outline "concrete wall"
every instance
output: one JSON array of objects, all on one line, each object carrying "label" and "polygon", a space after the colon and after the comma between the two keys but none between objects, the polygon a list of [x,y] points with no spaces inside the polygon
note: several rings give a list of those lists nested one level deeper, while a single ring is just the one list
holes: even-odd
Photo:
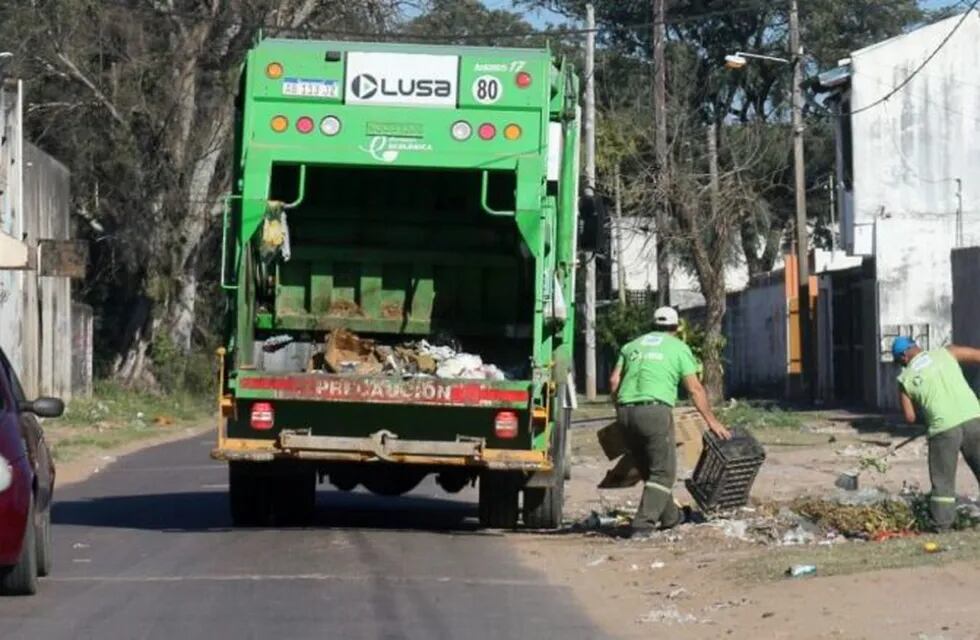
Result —
[{"label": "concrete wall", "polygon": [[72,347],[71,383],[73,396],[90,396],[93,391],[93,356],[94,316],[92,306],[73,302],[71,319],[72,329],[71,333]]},{"label": "concrete wall", "polygon": [[[656,264],[656,235],[652,218],[627,217],[619,221],[614,218],[610,220],[611,226],[612,266],[610,271],[612,292],[618,292],[618,266],[621,255],[625,270],[626,291],[656,291],[659,287]],[[697,277],[680,265],[671,265],[671,279],[670,283],[672,304],[681,308],[693,308],[704,304]],[[731,292],[740,291],[748,285],[748,268],[743,264],[733,264],[726,271],[726,289]],[[623,243],[620,248],[619,238]]]},{"label": "concrete wall", "polygon": [[952,289],[950,252],[954,247],[980,244],[980,183],[973,175],[980,164],[980,46],[980,19],[972,15],[912,81],[888,101],[870,107],[911,75],[950,33],[960,18],[954,17],[852,54],[851,110],[869,109],[851,116],[853,155],[852,229],[847,231],[854,252],[876,257],[880,362],[876,375],[878,406],[896,407],[895,370],[887,355],[891,335],[911,330],[928,337],[929,347],[944,345],[952,339]]},{"label": "concrete wall", "polygon": [[[20,92],[7,90],[0,84],[0,233],[6,234],[10,240],[20,241],[23,236],[21,173],[23,164],[17,160],[21,157],[20,115],[21,111]],[[0,345],[15,369],[21,372],[23,365],[23,327],[24,299],[22,293],[26,274],[21,271],[0,269]]]},{"label": "concrete wall", "polygon": [[[70,279],[62,277],[39,277],[37,269],[39,260],[33,259],[29,270],[0,270],[0,344],[17,371],[28,396],[52,395],[68,399],[71,395],[71,300]],[[0,231],[25,244],[33,255],[38,256],[38,240],[70,240],[70,174],[64,166],[23,139],[21,133],[22,91],[0,91],[0,127],[3,131],[0,159],[2,169],[0,203]]]},{"label": "concrete wall", "polygon": [[776,271],[757,281],[743,291],[729,295],[724,325],[724,331],[727,341],[724,357],[725,361],[726,390],[729,395],[772,396],[782,395],[785,390],[788,366],[787,325],[788,313],[784,278],[782,271]]},{"label": "concrete wall", "polygon": [[[71,322],[71,283],[68,277],[38,277],[34,287],[25,287],[26,291],[35,298],[40,311],[39,324],[39,354],[37,374],[37,395],[51,395],[67,399],[71,396],[72,327]],[[70,174],[66,167],[30,143],[24,143],[25,168],[24,173],[24,204],[27,240],[31,245],[39,240],[70,240]]]}]

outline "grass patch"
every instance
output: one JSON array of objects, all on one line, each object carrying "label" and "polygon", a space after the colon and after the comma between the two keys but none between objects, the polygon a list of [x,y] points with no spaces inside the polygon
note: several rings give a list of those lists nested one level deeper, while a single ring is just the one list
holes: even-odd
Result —
[{"label": "grass patch", "polygon": [[108,382],[98,382],[92,397],[72,399],[62,418],[45,422],[44,429],[56,460],[63,461],[74,459],[87,452],[113,449],[140,440],[162,435],[173,429],[201,423],[211,418],[215,412],[215,400],[210,396],[183,393],[158,395],[128,390]]},{"label": "grass patch", "polygon": [[[926,566],[939,566],[954,562],[980,560],[980,531],[964,531],[939,535],[925,535],[882,542],[848,542],[830,546],[815,546],[780,549],[768,549],[765,554],[744,558],[735,563],[734,570],[736,579],[743,583],[757,583],[785,579],[785,572],[790,566],[798,564],[816,564],[818,576],[846,575],[871,571]],[[928,553],[923,548],[924,543],[937,542],[942,550],[936,553]]]},{"label": "grass patch", "polygon": [[805,447],[816,447],[829,444],[829,437],[825,434],[814,433],[809,431],[788,429],[784,427],[775,427],[765,426],[760,428],[750,428],[752,433],[760,443],[766,446]]},{"label": "grass patch", "polygon": [[812,412],[803,412],[786,410],[772,403],[755,402],[742,400],[717,409],[717,413],[720,420],[727,425],[746,427],[754,431],[761,429],[802,429],[806,423],[820,417]]}]

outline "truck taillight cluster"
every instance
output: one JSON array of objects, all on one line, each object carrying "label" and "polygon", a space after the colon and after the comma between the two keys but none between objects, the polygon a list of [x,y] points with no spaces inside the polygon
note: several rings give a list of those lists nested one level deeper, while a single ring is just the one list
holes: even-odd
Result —
[{"label": "truck taillight cluster", "polygon": [[271,430],[274,425],[274,411],[270,402],[254,402],[251,408],[250,424],[253,429],[261,431]]},{"label": "truck taillight cluster", "polygon": [[[320,122],[319,129],[323,135],[332,137],[338,134],[342,128],[341,121],[336,116],[326,116]],[[296,130],[302,134],[308,134],[313,132],[316,128],[314,119],[308,116],[301,116],[296,120],[295,125]],[[276,115],[271,119],[270,124],[271,129],[277,133],[283,133],[289,129],[289,119],[283,115]]]},{"label": "truck taillight cluster", "polygon": [[502,411],[497,413],[495,420],[495,436],[502,439],[512,439],[517,437],[519,429],[519,422],[518,415],[512,411]]},{"label": "truck taillight cluster", "polygon": [[[465,121],[456,121],[451,128],[451,134],[454,139],[461,142],[467,140],[472,136],[473,128],[469,122]],[[481,140],[488,141],[495,139],[498,133],[497,127],[491,123],[481,123],[477,129],[477,135]],[[506,125],[503,130],[503,136],[506,140],[513,141],[520,139],[523,133],[521,127],[516,124],[512,123]]]}]

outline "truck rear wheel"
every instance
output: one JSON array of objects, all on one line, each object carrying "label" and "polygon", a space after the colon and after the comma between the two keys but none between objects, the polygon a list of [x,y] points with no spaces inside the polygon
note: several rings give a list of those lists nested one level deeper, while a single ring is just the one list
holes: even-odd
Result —
[{"label": "truck rear wheel", "polygon": [[229,462],[229,496],[231,516],[233,525],[237,527],[260,527],[269,525],[270,509],[270,478],[258,474],[257,463],[239,462]]},{"label": "truck rear wheel", "polygon": [[551,445],[551,452],[553,457],[554,471],[552,475],[552,485],[548,487],[530,487],[524,489],[523,510],[523,520],[526,527],[537,529],[555,529],[561,526],[563,517],[564,483],[571,475],[570,444],[569,431],[572,411],[564,406],[567,389],[566,385],[559,385],[555,400],[557,407]]},{"label": "truck rear wheel", "polygon": [[315,469],[311,468],[304,468],[291,473],[275,476],[269,479],[273,487],[273,496],[272,507],[277,525],[292,527],[302,527],[311,525],[315,515],[316,487],[317,482]]},{"label": "truck rear wheel", "polygon": [[479,519],[481,526],[492,528],[513,529],[517,527],[519,515],[519,479],[514,473],[494,471],[486,471],[481,474],[479,485]]},{"label": "truck rear wheel", "polygon": [[534,529],[556,529],[561,526],[563,515],[564,489],[564,482],[562,477],[554,486],[546,488],[524,488],[523,518],[525,526]]}]

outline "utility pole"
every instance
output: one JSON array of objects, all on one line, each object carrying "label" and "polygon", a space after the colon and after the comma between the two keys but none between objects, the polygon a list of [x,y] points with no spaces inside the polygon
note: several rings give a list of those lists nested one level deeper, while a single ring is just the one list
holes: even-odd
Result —
[{"label": "utility pole", "polygon": [[657,269],[657,306],[670,305],[670,275],[666,233],[668,219],[667,210],[666,189],[668,177],[668,152],[666,106],[666,75],[665,56],[666,22],[665,0],[653,0],[653,63],[654,67],[653,90],[653,101],[655,130],[654,141],[657,178],[661,200],[655,208],[656,238],[655,246]]},{"label": "utility pole", "polygon": [[[596,171],[596,133],[594,72],[595,66],[595,16],[593,3],[587,3],[586,8],[586,42],[584,116],[585,168],[585,197],[592,205],[594,215],[598,215],[595,205]],[[597,396],[597,368],[595,327],[596,323],[596,259],[594,251],[589,251],[584,256],[586,264],[585,337],[585,361],[586,399],[593,402]]]},{"label": "utility pole", "polygon": [[828,186],[831,229],[831,243],[832,251],[831,256],[833,261],[836,255],[837,245],[837,239],[836,204],[836,180],[835,176],[832,172],[829,177]]},{"label": "utility pole", "polygon": [[616,229],[615,235],[617,248],[616,258],[617,266],[618,295],[620,305],[625,306],[627,302],[625,257],[623,233],[621,178],[618,162],[614,169],[615,173],[614,177]]},{"label": "utility pole", "polygon": [[809,275],[810,277],[804,154],[804,141],[802,79],[802,50],[800,38],[798,0],[790,0],[790,58],[793,68],[792,93],[792,120],[794,155],[795,191],[795,219],[799,289],[798,293],[801,347],[801,390],[805,397],[813,399],[817,380],[815,365],[816,350],[812,341],[816,333],[811,321]]}]

